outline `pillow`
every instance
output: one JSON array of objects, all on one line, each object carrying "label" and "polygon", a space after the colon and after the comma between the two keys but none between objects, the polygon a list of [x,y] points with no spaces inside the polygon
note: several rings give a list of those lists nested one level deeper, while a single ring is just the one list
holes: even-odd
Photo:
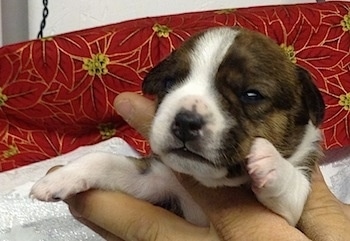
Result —
[{"label": "pillow", "polygon": [[149,70],[192,34],[209,27],[218,26],[240,26],[259,31],[273,38],[285,51],[291,61],[309,70],[321,91],[326,104],[326,116],[322,128],[325,139],[324,144],[325,150],[350,145],[350,128],[349,124],[350,98],[350,2],[330,2],[319,4],[307,4],[219,10],[140,19],[40,39],[3,47],[0,52],[0,172],[66,153],[82,145],[92,144],[114,136],[121,137],[142,154],[149,153],[149,145],[139,134],[125,123],[113,110],[113,100],[120,92],[129,91],[141,93],[141,81]]}]

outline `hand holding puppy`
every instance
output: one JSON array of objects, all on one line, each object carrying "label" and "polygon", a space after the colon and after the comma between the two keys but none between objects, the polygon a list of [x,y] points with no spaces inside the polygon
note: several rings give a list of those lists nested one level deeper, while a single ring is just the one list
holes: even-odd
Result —
[{"label": "hand holding puppy", "polygon": [[[121,193],[95,190],[82,193],[74,196],[66,201],[75,217],[101,235],[107,240],[144,240],[148,241],[165,240],[279,240],[314,240],[318,241],[329,240],[350,240],[350,233],[348,229],[350,225],[350,208],[342,204],[330,193],[321,175],[318,171],[313,178],[312,191],[298,226],[301,231],[290,226],[284,219],[273,213],[259,203],[251,192],[240,188],[231,188],[209,189],[202,186],[195,185],[184,177],[181,182],[203,208],[212,223],[209,228],[197,227],[188,223],[170,212]],[[152,102],[138,95],[130,93],[123,93],[117,97],[115,106],[118,113],[132,126],[146,137],[153,117],[155,106]]]}]

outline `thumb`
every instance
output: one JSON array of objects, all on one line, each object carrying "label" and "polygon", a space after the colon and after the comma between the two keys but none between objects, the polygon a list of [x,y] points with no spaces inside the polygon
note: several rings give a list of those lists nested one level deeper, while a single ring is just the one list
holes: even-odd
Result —
[{"label": "thumb", "polygon": [[148,137],[150,128],[154,115],[156,106],[154,101],[148,99],[138,94],[129,92],[123,92],[116,97],[114,101],[114,107],[119,115],[131,126],[134,128],[142,135],[146,138]]}]

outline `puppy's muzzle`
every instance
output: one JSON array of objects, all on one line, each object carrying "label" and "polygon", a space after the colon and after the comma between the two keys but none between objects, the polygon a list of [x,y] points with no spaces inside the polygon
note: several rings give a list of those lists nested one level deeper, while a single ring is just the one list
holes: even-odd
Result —
[{"label": "puppy's muzzle", "polygon": [[197,140],[201,135],[201,131],[205,124],[205,123],[204,119],[202,115],[195,111],[185,110],[181,110],[181,111],[177,113],[171,126],[172,133],[181,141],[184,143],[191,141]]}]

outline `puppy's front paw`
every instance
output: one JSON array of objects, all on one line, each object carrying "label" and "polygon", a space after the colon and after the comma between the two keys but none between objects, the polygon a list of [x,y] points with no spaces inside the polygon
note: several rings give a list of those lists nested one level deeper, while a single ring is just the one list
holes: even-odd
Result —
[{"label": "puppy's front paw", "polygon": [[283,158],[273,145],[267,140],[263,138],[256,138],[252,146],[249,154],[247,157],[247,170],[252,180],[252,188],[254,192],[258,192],[262,189],[274,186],[278,175],[277,170],[278,164]]},{"label": "puppy's front paw", "polygon": [[49,202],[64,200],[70,196],[89,189],[88,181],[83,178],[78,176],[79,170],[76,172],[72,172],[64,167],[57,170],[45,176],[35,183],[30,192],[30,196],[39,200],[44,201],[51,201]]}]

